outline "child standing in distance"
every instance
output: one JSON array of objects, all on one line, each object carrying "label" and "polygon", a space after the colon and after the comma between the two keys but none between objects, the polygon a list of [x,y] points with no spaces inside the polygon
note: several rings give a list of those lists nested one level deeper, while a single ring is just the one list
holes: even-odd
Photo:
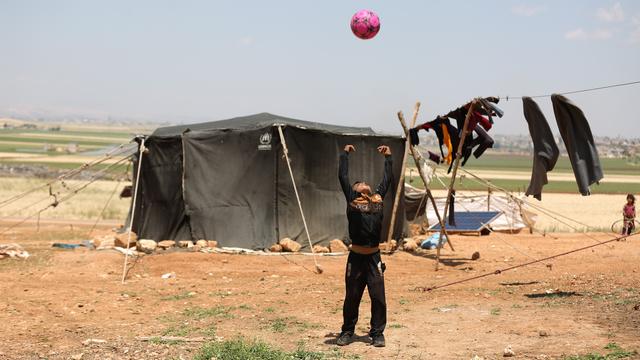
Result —
[{"label": "child standing in distance", "polygon": [[622,235],[630,235],[634,232],[635,228],[635,220],[636,216],[635,203],[635,198],[633,194],[628,194],[626,199],[627,201],[623,208],[623,213],[624,223]]}]

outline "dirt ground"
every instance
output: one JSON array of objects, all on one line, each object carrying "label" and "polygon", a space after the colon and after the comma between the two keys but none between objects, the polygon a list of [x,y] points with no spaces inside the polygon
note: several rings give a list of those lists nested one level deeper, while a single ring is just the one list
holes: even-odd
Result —
[{"label": "dirt ground", "polygon": [[[125,285],[120,284],[124,256],[114,251],[51,250],[50,242],[82,240],[84,229],[79,225],[72,231],[59,225],[44,225],[37,234],[31,226],[3,236],[2,242],[19,242],[33,255],[27,260],[0,260],[0,339],[0,359],[190,359],[203,343],[166,341],[141,341],[139,336],[178,336],[216,340],[240,338],[263,340],[276,347],[291,350],[299,346],[348,358],[371,359],[470,359],[476,355],[488,359],[502,359],[504,347],[511,345],[518,359],[554,359],[573,354],[604,353],[606,344],[615,343],[627,351],[640,350],[640,237],[601,246],[554,260],[425,293],[416,289],[454,281],[595,243],[581,234],[558,234],[544,237],[530,234],[451,237],[457,252],[443,251],[444,265],[435,273],[433,251],[384,255],[388,311],[387,348],[374,348],[366,343],[370,301],[364,295],[356,342],[342,349],[333,344],[341,323],[345,256],[319,258],[324,274],[312,274],[313,258],[301,255],[287,256],[225,255],[176,251],[145,256],[134,262]],[[476,250],[481,254],[479,261],[469,260]],[[163,279],[161,275],[173,272],[176,278]],[[603,241],[607,235],[593,234]]]}]

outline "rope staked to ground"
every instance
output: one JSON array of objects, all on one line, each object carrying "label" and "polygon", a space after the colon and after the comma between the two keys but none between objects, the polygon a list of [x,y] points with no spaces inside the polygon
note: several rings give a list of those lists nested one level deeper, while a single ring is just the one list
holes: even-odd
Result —
[{"label": "rope staked to ground", "polygon": [[[598,243],[601,241],[589,234],[586,234],[583,230],[560,219],[563,218],[585,227],[584,231],[592,228],[588,225],[564,215],[545,208],[539,205],[517,197],[509,191],[481,178],[474,174],[464,169],[461,170],[472,177],[471,180],[476,182],[492,188],[493,189],[504,193],[515,201],[521,204],[529,206],[543,213],[553,219],[565,225],[574,231],[583,233],[585,236]],[[598,231],[593,232],[609,235],[609,233]]]},{"label": "rope staked to ground", "polygon": [[561,253],[536,260],[493,271],[456,281],[431,287],[416,287],[415,291],[429,292],[435,290],[467,282],[494,275],[498,275],[508,271],[553,259],[589,249],[610,243],[615,241],[619,241],[625,239],[640,235],[640,233],[636,233],[637,234],[619,236],[603,242],[586,246]]},{"label": "rope staked to ground", "polygon": [[322,267],[318,264],[317,257],[313,247],[305,216],[303,210],[297,187],[293,173],[288,155],[288,150],[285,139],[282,129],[282,126],[278,125],[278,130],[281,143],[283,147],[283,151],[288,168],[297,202],[299,209],[303,222],[304,227],[307,237],[311,252],[312,252],[316,271],[320,275],[323,271]]},{"label": "rope staked to ground", "polygon": [[64,180],[72,177],[82,172],[117,156],[127,151],[124,147],[129,143],[124,143],[108,152],[101,158],[95,159],[89,162],[85,163],[78,167],[67,171],[59,176],[57,178],[42,185],[39,185],[24,192],[13,196],[0,202],[0,208],[19,200],[36,191],[49,187],[58,182],[64,182]]},{"label": "rope staked to ground", "polygon": [[[54,197],[54,201],[43,208],[27,216],[20,221],[9,226],[0,231],[0,235],[2,235],[32,218],[36,216],[40,217],[40,214],[50,208],[54,208],[70,199],[76,195],[82,190],[99,179],[111,168],[117,166],[131,157],[127,156],[110,165],[104,169],[101,170],[85,183],[73,189],[69,189],[69,192],[63,197],[59,199],[57,197],[60,193],[56,193]],[[21,211],[45,200],[51,197],[51,195],[47,195],[47,197],[18,210]]]}]

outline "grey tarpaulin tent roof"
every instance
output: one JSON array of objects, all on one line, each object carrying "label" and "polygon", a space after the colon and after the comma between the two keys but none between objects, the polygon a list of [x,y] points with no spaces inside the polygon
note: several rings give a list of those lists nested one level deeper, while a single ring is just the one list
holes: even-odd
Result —
[{"label": "grey tarpaulin tent roof", "polygon": [[[405,143],[401,137],[377,134],[370,128],[347,127],[296,120],[266,113],[205,123],[158,128],[145,140],[147,151],[142,164],[139,192],[133,230],[142,238],[158,240],[172,239],[185,240],[217,240],[221,245],[257,249],[265,248],[287,236],[305,245],[307,241],[276,127],[282,125],[296,181],[313,243],[325,243],[334,238],[347,239],[346,204],[337,178],[339,153],[346,143],[355,144],[357,151],[351,156],[350,179],[367,181],[374,184],[380,181],[383,173],[383,157],[374,151],[381,143],[392,147],[395,175],[398,180]],[[389,219],[395,191],[391,191],[385,199],[385,218]],[[395,226],[394,237],[399,238],[403,230],[404,217],[400,217]],[[383,239],[388,232],[388,224],[383,229]],[[402,199],[399,214],[403,214]]]}]

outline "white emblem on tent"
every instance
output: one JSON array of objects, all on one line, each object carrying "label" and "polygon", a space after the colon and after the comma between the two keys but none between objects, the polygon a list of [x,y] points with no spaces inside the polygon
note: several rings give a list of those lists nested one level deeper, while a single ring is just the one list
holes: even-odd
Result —
[{"label": "white emblem on tent", "polygon": [[259,141],[258,150],[271,150],[271,143],[272,137],[271,132],[265,132],[265,133],[261,135]]}]

